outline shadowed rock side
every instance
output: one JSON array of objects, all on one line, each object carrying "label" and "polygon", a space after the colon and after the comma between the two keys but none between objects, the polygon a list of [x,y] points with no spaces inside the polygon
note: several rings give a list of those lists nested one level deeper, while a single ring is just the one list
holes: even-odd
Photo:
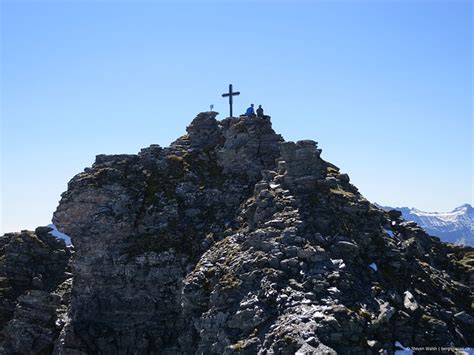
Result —
[{"label": "shadowed rock side", "polygon": [[406,346],[473,346],[472,288],[474,284],[472,248],[449,245],[429,236],[415,224],[404,222],[396,211],[385,212],[370,204],[335,166],[322,160],[315,141],[286,142],[272,130],[270,120],[257,118],[228,118],[217,122],[215,112],[200,113],[187,129],[187,134],[165,148],[150,146],[136,155],[97,156],[95,164],[72,179],[54,216],[54,224],[63,232],[71,236],[75,249],[72,266],[73,283],[69,308],[54,348],[57,354],[247,354],[369,353],[381,350],[394,351],[396,341]]},{"label": "shadowed rock side", "polygon": [[38,227],[35,232],[25,231],[18,233],[10,233],[0,236],[0,354],[47,354],[52,352],[55,340],[58,336],[62,320],[66,313],[67,307],[65,297],[70,287],[70,275],[68,265],[71,253],[63,241],[58,240],[50,234],[52,229],[48,227]]}]

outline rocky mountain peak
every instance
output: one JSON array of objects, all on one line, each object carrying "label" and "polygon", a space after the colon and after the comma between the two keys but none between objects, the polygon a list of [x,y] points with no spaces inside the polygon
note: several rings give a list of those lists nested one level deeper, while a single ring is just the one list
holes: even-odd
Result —
[{"label": "rocky mountain peak", "polygon": [[[49,344],[57,354],[116,353],[164,354],[168,353],[231,354],[333,353],[394,351],[398,343],[407,346],[466,346],[472,343],[474,321],[470,299],[474,285],[472,248],[445,244],[427,234],[413,222],[405,222],[398,211],[385,211],[367,201],[350,182],[349,176],[322,159],[316,141],[287,142],[273,131],[270,119],[247,117],[216,119],[217,112],[202,112],[187,126],[187,133],[167,147],[153,145],[134,155],[97,155],[94,165],[73,177],[52,219],[59,230],[71,236],[75,250],[72,260],[72,288],[66,316],[56,315],[62,321]],[[13,351],[26,344],[8,344]],[[56,302],[44,300],[54,311]]]},{"label": "rocky mountain peak", "polygon": [[473,215],[474,213],[474,209],[471,205],[466,203],[454,209],[453,212],[455,212],[460,211],[465,213],[469,215]]}]

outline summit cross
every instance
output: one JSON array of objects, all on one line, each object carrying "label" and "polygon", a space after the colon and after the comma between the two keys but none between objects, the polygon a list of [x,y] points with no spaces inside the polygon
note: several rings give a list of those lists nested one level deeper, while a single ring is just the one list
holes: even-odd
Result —
[{"label": "summit cross", "polygon": [[229,97],[230,115],[230,117],[233,117],[233,110],[232,112],[233,104],[233,98],[231,97],[235,96],[240,95],[240,92],[233,92],[232,84],[229,84],[229,92],[227,93],[222,94],[222,97]]}]

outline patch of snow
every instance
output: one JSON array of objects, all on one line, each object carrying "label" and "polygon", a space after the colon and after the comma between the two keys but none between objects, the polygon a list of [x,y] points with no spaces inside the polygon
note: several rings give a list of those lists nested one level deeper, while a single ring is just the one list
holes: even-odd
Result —
[{"label": "patch of snow", "polygon": [[274,189],[280,186],[280,184],[270,183],[270,188]]},{"label": "patch of snow", "polygon": [[376,341],[374,340],[367,340],[367,344],[371,347],[373,347],[376,343]]},{"label": "patch of snow", "polygon": [[377,267],[376,263],[372,262],[374,263],[369,264],[368,267],[369,267],[375,271],[376,272],[378,271],[378,267]]},{"label": "patch of snow", "polygon": [[59,239],[63,239],[65,241],[66,245],[72,245],[71,240],[69,236],[59,231],[58,230],[54,224],[49,224],[48,227],[52,228],[51,234],[55,237]]},{"label": "patch of snow", "polygon": [[413,355],[413,351],[409,348],[404,347],[399,341],[396,341],[395,344],[396,347],[402,349],[400,350],[395,350],[395,355]]},{"label": "patch of snow", "polygon": [[388,229],[385,229],[386,234],[390,235],[388,236],[392,238],[394,237],[394,232]]}]

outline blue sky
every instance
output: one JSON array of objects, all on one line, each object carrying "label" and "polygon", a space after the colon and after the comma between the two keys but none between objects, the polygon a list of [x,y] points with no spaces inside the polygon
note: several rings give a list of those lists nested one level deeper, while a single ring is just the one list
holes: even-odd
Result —
[{"label": "blue sky", "polygon": [[234,114],[243,112],[250,103],[261,104],[272,117],[274,127],[286,140],[315,139],[323,150],[323,158],[339,166],[370,201],[395,206],[413,206],[426,210],[450,210],[463,203],[473,203],[472,29],[473,9],[470,1],[188,1],[5,1],[1,2],[1,233],[48,224],[68,181],[92,163],[96,154],[134,153],[151,144],[167,145],[185,132],[185,128],[198,112],[207,110],[212,103],[222,119],[228,116],[227,102],[221,96],[231,82],[242,94],[235,99]]}]

